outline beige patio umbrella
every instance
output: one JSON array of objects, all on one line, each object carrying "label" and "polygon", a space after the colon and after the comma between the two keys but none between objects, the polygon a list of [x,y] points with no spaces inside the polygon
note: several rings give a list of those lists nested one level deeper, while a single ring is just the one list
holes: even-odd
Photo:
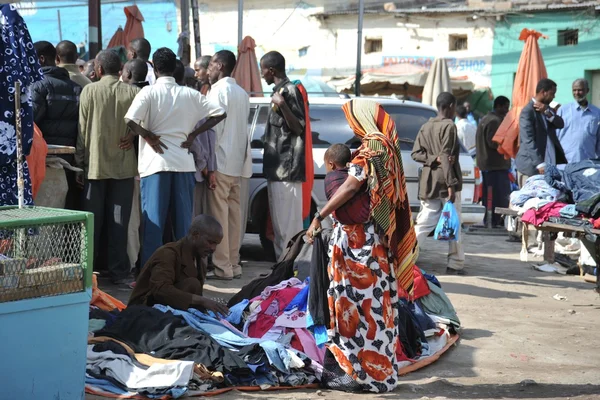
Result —
[{"label": "beige patio umbrella", "polygon": [[441,58],[436,58],[430,69],[424,88],[423,87],[422,103],[435,107],[438,95],[443,92],[452,92],[451,81],[447,64],[445,59]]}]

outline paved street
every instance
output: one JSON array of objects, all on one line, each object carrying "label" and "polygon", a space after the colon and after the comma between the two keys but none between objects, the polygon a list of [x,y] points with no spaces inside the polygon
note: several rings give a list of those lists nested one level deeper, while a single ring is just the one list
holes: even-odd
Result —
[{"label": "paved street", "polygon": [[[444,276],[446,244],[432,241],[421,252],[419,266],[437,275],[455,307],[464,327],[460,344],[448,352],[436,363],[404,378],[404,382],[393,394],[379,395],[349,394],[334,392],[300,391],[243,394],[234,392],[218,397],[222,399],[317,399],[321,398],[342,399],[448,398],[452,399],[505,398],[533,399],[570,398],[585,399],[600,398],[600,376],[597,326],[600,326],[600,297],[592,291],[593,285],[585,282],[578,276],[564,276],[539,272],[519,260],[520,243],[507,243],[504,237],[465,235],[468,276]],[[226,298],[237,291],[245,283],[268,270],[270,264],[256,261],[262,253],[256,236],[250,235],[243,248],[244,264],[244,279],[239,281],[211,283],[205,287],[209,296]],[[109,290],[114,295],[126,300],[128,292]],[[565,296],[567,301],[558,301],[551,298],[556,294]],[[97,398],[88,395],[88,400]]]}]

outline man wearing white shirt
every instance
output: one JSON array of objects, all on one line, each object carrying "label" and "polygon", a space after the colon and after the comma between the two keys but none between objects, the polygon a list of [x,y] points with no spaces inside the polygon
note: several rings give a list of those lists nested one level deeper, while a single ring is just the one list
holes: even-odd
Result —
[{"label": "man wearing white shirt", "polygon": [[152,63],[149,62],[150,55],[151,51],[151,46],[148,40],[144,38],[138,38],[132,40],[128,46],[127,52],[127,56],[129,60],[136,59],[140,59],[148,64],[148,70],[146,80],[150,85],[155,84],[156,78]]},{"label": "man wearing white shirt", "polygon": [[209,63],[208,72],[211,88],[207,98],[224,109],[228,117],[222,122],[215,126],[216,142],[215,148],[217,163],[215,175],[216,187],[208,193],[208,205],[209,213],[221,223],[223,230],[223,239],[214,252],[212,260],[215,267],[214,273],[209,273],[208,279],[230,280],[234,278],[241,278],[242,271],[239,262],[241,219],[241,180],[249,161],[251,170],[251,151],[248,133],[249,97],[245,90],[238,85],[231,75],[236,63],[235,55],[231,51],[223,50],[216,53]]},{"label": "man wearing white shirt", "polygon": [[468,113],[467,108],[461,105],[456,107],[456,118],[458,119],[456,123],[457,130],[457,134],[460,141],[463,146],[469,153],[474,159],[476,155],[476,139],[477,127],[468,121],[470,120],[467,119]]},{"label": "man wearing white shirt", "polygon": [[519,183],[522,188],[526,179],[531,176],[544,173],[546,165],[550,164],[555,165],[568,163],[555,130],[564,128],[564,120],[549,106],[555,96],[557,88],[556,83],[548,79],[541,79],[536,88],[536,94],[532,101],[525,106],[521,112],[519,122],[520,147],[516,159],[516,166],[519,173]]},{"label": "man wearing white shirt", "polygon": [[[141,265],[143,266],[151,256],[162,244],[164,226],[168,209],[172,210],[171,216],[176,240],[183,238],[187,233],[193,216],[194,178],[195,166],[193,156],[189,150],[194,139],[200,134],[213,127],[226,117],[224,110],[193,89],[178,85],[173,77],[176,66],[176,56],[169,48],[160,48],[153,55],[154,71],[157,77],[156,83],[141,90],[134,100],[125,117],[133,135],[140,135],[145,140],[140,140],[138,166],[141,179],[142,221],[143,228]],[[194,130],[198,120],[207,118],[205,123]]]}]

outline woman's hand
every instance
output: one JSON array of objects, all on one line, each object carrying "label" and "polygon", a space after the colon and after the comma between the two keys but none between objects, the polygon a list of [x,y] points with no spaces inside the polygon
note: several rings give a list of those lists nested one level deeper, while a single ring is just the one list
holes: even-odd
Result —
[{"label": "woman's hand", "polygon": [[314,236],[321,231],[321,222],[316,218],[314,218],[311,224],[308,229],[307,234],[307,236],[310,244],[314,242]]}]

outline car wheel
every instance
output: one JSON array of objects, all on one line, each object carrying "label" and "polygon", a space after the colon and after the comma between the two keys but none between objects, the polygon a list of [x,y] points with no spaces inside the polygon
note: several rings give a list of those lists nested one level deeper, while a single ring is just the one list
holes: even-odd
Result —
[{"label": "car wheel", "polygon": [[260,219],[259,234],[260,242],[264,252],[264,259],[267,261],[276,261],[275,253],[274,244],[272,240],[272,227],[268,209],[266,211],[262,213]]}]

